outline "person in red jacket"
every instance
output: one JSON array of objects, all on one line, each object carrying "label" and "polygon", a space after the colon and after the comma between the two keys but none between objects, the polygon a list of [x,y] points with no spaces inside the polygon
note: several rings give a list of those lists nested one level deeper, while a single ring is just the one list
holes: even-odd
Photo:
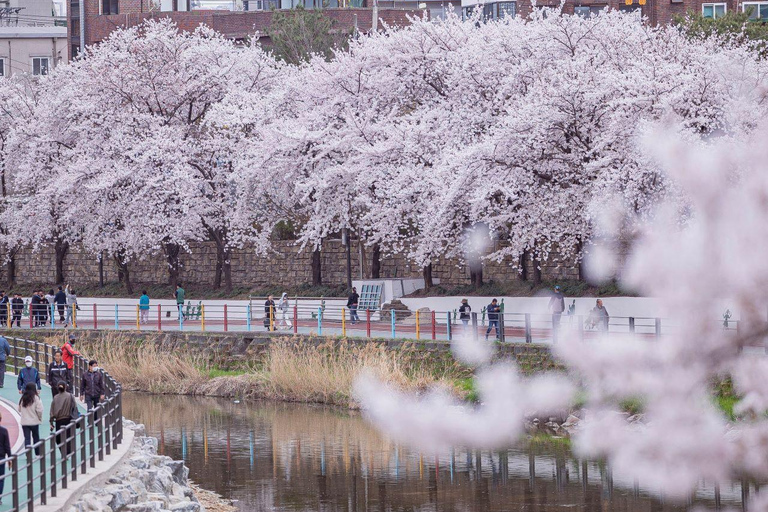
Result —
[{"label": "person in red jacket", "polygon": [[70,335],[68,340],[62,348],[62,359],[66,364],[69,369],[72,370],[74,362],[74,357],[80,353],[74,348],[76,338],[74,335]]}]

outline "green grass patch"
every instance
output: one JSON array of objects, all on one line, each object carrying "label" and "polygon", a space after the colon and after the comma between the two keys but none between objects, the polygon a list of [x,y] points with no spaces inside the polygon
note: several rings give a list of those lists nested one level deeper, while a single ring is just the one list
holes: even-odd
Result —
[{"label": "green grass patch", "polygon": [[211,379],[219,377],[233,377],[243,375],[248,371],[239,369],[233,370],[228,370],[215,368],[208,371],[208,377]]},{"label": "green grass patch", "polygon": [[454,380],[454,384],[458,390],[463,393],[466,401],[473,403],[478,403],[480,398],[476,387],[475,379],[471,377]]}]

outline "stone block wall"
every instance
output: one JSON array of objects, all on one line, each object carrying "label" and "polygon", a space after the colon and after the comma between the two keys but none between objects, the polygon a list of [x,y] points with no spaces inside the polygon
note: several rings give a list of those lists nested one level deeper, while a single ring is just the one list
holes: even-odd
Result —
[{"label": "stone block wall", "polygon": [[[296,286],[312,282],[311,263],[312,256],[311,247],[303,250],[292,241],[275,241],[271,252],[260,253],[249,247],[233,250],[231,259],[233,285],[238,287]],[[16,280],[20,287],[36,285],[53,286],[55,279],[55,258],[53,248],[49,247],[36,252],[25,248],[16,255]],[[211,241],[190,244],[190,251],[180,253],[181,282],[204,285],[213,283],[216,269],[216,247]],[[99,280],[99,264],[97,256],[76,247],[71,247],[64,261],[64,272],[66,281],[76,286],[97,284]],[[328,240],[323,245],[321,252],[322,279],[325,285],[343,285],[346,281],[346,251],[340,240]],[[129,264],[133,283],[162,284],[168,281],[167,262],[162,254],[155,254]],[[469,268],[457,259],[440,258],[433,265],[433,276],[446,286],[466,285],[470,283]],[[422,276],[422,270],[403,255],[382,255],[380,278],[417,278]],[[506,282],[520,279],[516,261],[504,260],[500,262],[488,261],[483,263],[484,281]],[[578,267],[575,263],[559,261],[554,257],[540,264],[544,280],[578,278]],[[104,263],[104,278],[107,283],[118,281],[114,260],[107,258]],[[353,279],[360,277],[360,254],[355,243],[350,254]],[[370,248],[366,248],[363,260],[363,276],[370,279],[372,255]],[[0,268],[0,282],[7,280],[7,267],[3,264]],[[528,269],[534,268],[531,260]],[[533,277],[529,269],[529,279]]]}]

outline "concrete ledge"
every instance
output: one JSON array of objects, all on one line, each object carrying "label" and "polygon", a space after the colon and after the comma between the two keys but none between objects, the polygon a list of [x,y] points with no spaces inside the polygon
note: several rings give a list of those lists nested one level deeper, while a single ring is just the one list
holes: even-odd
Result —
[{"label": "concrete ledge", "polygon": [[35,512],[54,512],[65,511],[75,503],[85,491],[94,486],[103,485],[116,471],[118,467],[127,459],[132,447],[134,438],[134,430],[124,428],[123,435],[123,442],[102,461],[97,461],[95,468],[90,468],[85,475],[79,474],[76,482],[69,481],[69,487],[65,489],[57,488],[57,497],[48,499],[47,505],[35,505]]}]

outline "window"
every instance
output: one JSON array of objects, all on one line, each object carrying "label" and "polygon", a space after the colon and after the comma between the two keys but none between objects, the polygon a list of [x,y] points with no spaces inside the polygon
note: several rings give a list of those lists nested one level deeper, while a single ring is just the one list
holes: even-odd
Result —
[{"label": "window", "polygon": [[768,3],[762,2],[745,2],[742,4],[743,12],[744,12],[749,14],[749,18],[753,20],[768,21]]},{"label": "window", "polygon": [[726,14],[727,8],[727,3],[703,3],[702,6],[702,14],[704,18],[711,18],[715,19],[721,17]]},{"label": "window", "polygon": [[101,13],[99,13],[103,15],[118,14],[118,0],[102,0],[100,4],[101,8]]},{"label": "window", "polygon": [[49,57],[33,57],[32,60],[32,74],[36,76],[45,75],[49,73]]},{"label": "window", "polygon": [[585,18],[591,18],[597,16],[606,6],[575,6],[574,9],[574,15]]},{"label": "window", "polygon": [[505,16],[516,17],[516,2],[501,2],[497,4],[498,6],[498,17],[500,18]]}]

